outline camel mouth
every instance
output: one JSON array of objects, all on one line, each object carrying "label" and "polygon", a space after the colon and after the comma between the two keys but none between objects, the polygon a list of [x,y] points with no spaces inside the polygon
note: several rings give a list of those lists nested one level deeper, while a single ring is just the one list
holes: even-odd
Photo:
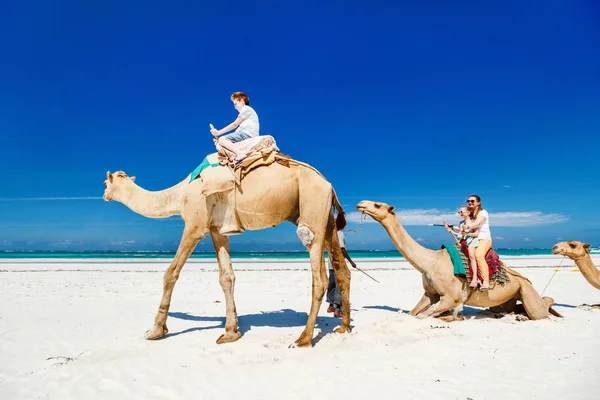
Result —
[{"label": "camel mouth", "polygon": [[364,214],[367,213],[367,204],[366,204],[362,201],[355,206],[356,210]]},{"label": "camel mouth", "polygon": [[563,255],[565,254],[563,250],[561,249],[557,249],[553,248],[552,250],[552,254],[557,255]]},{"label": "camel mouth", "polygon": [[371,216],[367,211],[366,209],[361,207],[360,209],[358,206],[356,208],[358,212],[360,212],[362,216],[366,215]]}]

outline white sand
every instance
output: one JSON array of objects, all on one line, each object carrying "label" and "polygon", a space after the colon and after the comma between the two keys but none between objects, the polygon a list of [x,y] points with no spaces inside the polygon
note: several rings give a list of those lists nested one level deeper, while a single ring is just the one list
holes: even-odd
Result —
[{"label": "white sand", "polygon": [[[192,260],[184,269],[174,293],[168,324],[170,335],[159,341],[146,341],[142,335],[152,324],[162,291],[162,273],[169,260],[132,262],[98,261],[5,261],[0,263],[0,399],[232,399],[313,399],[393,397],[408,399],[508,399],[551,398],[590,399],[599,394],[598,372],[600,353],[600,311],[576,307],[583,303],[600,303],[600,292],[591,286],[566,258],[543,295],[552,296],[565,319],[517,322],[512,315],[497,320],[469,306],[464,310],[467,320],[448,324],[437,320],[419,320],[397,311],[412,309],[422,294],[420,275],[403,261],[358,262],[382,283],[377,284],[355,270],[352,276],[352,334],[338,335],[330,332],[340,323],[325,312],[326,304],[320,309],[313,349],[288,348],[303,330],[310,303],[311,279],[307,262],[236,262],[236,298],[242,336],[238,342],[219,346],[214,341],[224,332],[224,297],[218,282],[215,262]],[[511,267],[530,265],[538,268],[517,268],[542,292],[563,257],[503,257]]]}]

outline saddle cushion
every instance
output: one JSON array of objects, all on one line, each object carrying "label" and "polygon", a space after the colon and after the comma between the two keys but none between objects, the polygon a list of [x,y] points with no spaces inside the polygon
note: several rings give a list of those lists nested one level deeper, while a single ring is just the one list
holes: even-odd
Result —
[{"label": "saddle cushion", "polygon": [[[446,249],[451,257],[454,267],[454,275],[464,275],[469,280],[471,279],[473,272],[468,259],[468,246],[465,240],[461,240],[460,245],[459,243],[447,244],[441,246]],[[504,265],[500,260],[496,252],[491,248],[486,255],[486,260],[489,270],[490,284],[499,283],[497,284],[503,285],[511,281]]]},{"label": "saddle cushion", "polygon": [[[204,162],[195,170],[200,170],[200,172],[192,174],[191,180],[193,180],[199,176],[203,182],[202,187],[202,194],[206,196],[216,193],[224,192],[232,189],[235,187],[235,183],[233,175],[231,171],[228,167],[219,165],[217,153],[213,153],[206,156]],[[202,168],[203,164],[208,165]]]}]

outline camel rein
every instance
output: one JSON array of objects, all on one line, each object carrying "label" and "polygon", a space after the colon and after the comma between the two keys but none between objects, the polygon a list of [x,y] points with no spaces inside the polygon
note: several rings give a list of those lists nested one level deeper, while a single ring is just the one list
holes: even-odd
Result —
[{"label": "camel rein", "polygon": [[[344,230],[347,232],[354,232],[352,233],[360,232],[363,226],[366,215],[363,213],[361,213],[361,217],[359,229],[357,230]],[[381,283],[363,270],[356,266],[352,267],[354,268],[361,272],[367,276],[374,281],[378,283]]]},{"label": "camel rein", "polygon": [[365,212],[361,213],[361,217],[360,222],[359,229],[355,230],[346,230],[346,232],[352,232],[354,233],[359,232],[362,230],[366,216]]},{"label": "camel rein", "polygon": [[556,267],[550,279],[541,293],[540,296],[541,297],[545,291],[546,290],[556,274],[559,270],[560,267],[566,258],[564,255],[563,258],[560,263],[558,267]]}]

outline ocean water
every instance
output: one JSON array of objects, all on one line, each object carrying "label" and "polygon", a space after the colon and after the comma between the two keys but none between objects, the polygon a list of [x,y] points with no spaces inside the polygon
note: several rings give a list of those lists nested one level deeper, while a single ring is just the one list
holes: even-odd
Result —
[{"label": "ocean water", "polygon": [[[0,250],[0,259],[116,259],[158,259],[163,258],[170,259],[174,257],[175,252],[169,251],[51,251],[24,251]],[[301,259],[309,259],[308,251],[275,251],[271,252],[231,252],[232,259]],[[352,259],[385,259],[404,258],[397,250],[365,251],[348,251]],[[499,256],[521,256],[552,255],[550,248],[507,249],[495,249]],[[194,252],[190,257],[196,259],[215,259],[215,252]],[[592,254],[600,254],[600,248],[594,248],[590,250]]]}]

